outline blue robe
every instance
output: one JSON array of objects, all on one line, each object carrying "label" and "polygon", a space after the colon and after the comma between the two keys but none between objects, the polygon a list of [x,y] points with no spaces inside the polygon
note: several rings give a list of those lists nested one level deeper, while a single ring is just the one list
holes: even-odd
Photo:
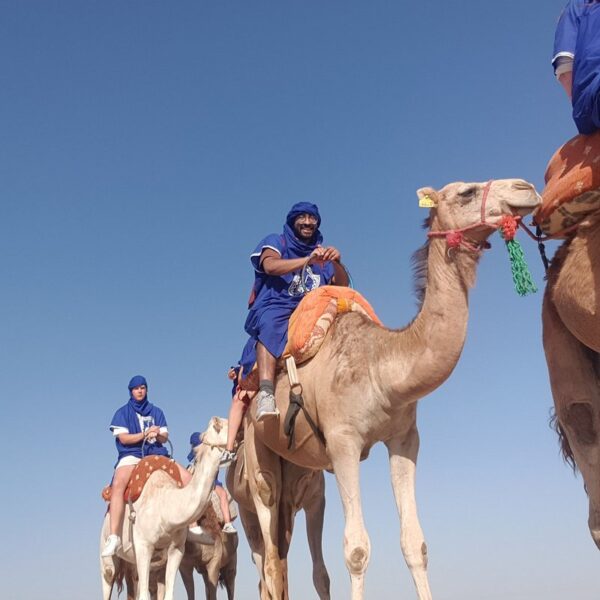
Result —
[{"label": "blue robe", "polygon": [[570,0],[560,17],[556,30],[553,63],[563,55],[574,58],[573,71],[573,83],[572,94],[573,118],[579,132],[583,134],[590,134],[600,129],[600,0]]}]

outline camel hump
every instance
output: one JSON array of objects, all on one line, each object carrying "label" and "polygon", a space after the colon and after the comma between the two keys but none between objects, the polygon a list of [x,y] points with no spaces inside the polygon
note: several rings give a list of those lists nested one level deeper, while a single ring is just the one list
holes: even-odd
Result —
[{"label": "camel hump", "polygon": [[313,357],[318,351],[329,329],[338,315],[348,312],[359,312],[376,323],[382,325],[371,306],[361,294],[352,289],[339,286],[321,286],[308,293],[302,300],[291,316],[288,327],[288,342],[283,355],[291,354],[298,364]]},{"label": "camel hump", "polygon": [[[154,455],[142,459],[135,467],[132,472],[129,482],[124,494],[124,500],[134,502],[138,499],[151,475],[156,472],[162,472],[168,475],[174,480],[178,487],[183,487],[180,472],[175,462],[171,459],[164,456]],[[109,503],[111,497],[112,489],[109,484],[102,491],[102,498]]]},{"label": "camel hump", "polygon": [[577,135],[558,149],[548,164],[545,175],[546,185],[542,193],[542,205],[535,215],[535,221],[546,234],[562,237],[562,232],[575,226],[600,208],[600,131],[590,135]]}]

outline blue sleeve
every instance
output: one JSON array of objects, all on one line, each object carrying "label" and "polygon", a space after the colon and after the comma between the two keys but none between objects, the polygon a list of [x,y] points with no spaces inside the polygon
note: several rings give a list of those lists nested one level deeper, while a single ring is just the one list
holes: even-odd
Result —
[{"label": "blue sleeve", "polygon": [[259,273],[263,273],[259,263],[262,252],[267,248],[272,249],[279,253],[281,257],[284,257],[284,250],[282,236],[275,234],[270,234],[260,241],[256,248],[250,257],[253,268]]},{"label": "blue sleeve", "polygon": [[109,428],[112,430],[113,427],[120,427],[129,428],[129,424],[126,418],[126,414],[124,408],[125,407],[120,407],[115,413],[113,417]]},{"label": "blue sleeve", "polygon": [[160,408],[156,407],[155,408],[155,412],[156,410],[154,417],[155,425],[159,427],[167,427],[167,422],[165,416],[163,412]]},{"label": "blue sleeve", "polygon": [[582,8],[581,4],[581,0],[570,0],[563,10],[559,18],[555,34],[554,47],[554,51],[552,61],[553,67],[558,57],[565,56],[574,58],[579,26],[581,12]]}]

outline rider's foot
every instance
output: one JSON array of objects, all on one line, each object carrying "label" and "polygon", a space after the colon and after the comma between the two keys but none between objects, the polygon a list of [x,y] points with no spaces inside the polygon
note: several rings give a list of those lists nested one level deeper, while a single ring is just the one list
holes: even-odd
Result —
[{"label": "rider's foot", "polygon": [[262,389],[258,394],[257,399],[256,420],[259,421],[266,417],[278,416],[279,412],[276,407],[274,395]]},{"label": "rider's foot", "polygon": [[114,555],[121,545],[121,541],[119,537],[115,534],[110,534],[107,539],[103,550],[101,554],[102,557],[110,557]]},{"label": "rider's foot", "polygon": [[235,458],[236,457],[236,453],[232,451],[226,449],[222,452],[219,465],[221,467],[228,467]]},{"label": "rider's foot", "polygon": [[237,531],[230,521],[229,523],[225,523],[222,529],[223,532],[228,534],[232,534],[237,533]]}]

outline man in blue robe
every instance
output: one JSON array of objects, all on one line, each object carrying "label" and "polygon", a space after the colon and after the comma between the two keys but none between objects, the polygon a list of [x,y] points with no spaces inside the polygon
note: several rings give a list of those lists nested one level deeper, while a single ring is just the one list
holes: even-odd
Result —
[{"label": "man in blue robe", "polygon": [[557,77],[572,102],[574,120],[579,132],[583,134],[590,134],[600,129],[600,0],[570,0],[560,16],[555,35],[554,52],[552,63]]},{"label": "man in blue robe", "polygon": [[260,241],[250,258],[256,274],[245,329],[250,336],[240,360],[243,375],[247,375],[257,361],[259,380],[256,419],[278,414],[274,397],[274,381],[277,360],[282,354],[287,342],[287,329],[289,318],[305,293],[319,286],[329,284],[348,286],[348,276],[341,262],[340,252],[336,248],[322,246],[323,239],[319,228],[321,220],[317,205],[305,202],[294,204],[288,213],[282,234],[270,234]]}]

